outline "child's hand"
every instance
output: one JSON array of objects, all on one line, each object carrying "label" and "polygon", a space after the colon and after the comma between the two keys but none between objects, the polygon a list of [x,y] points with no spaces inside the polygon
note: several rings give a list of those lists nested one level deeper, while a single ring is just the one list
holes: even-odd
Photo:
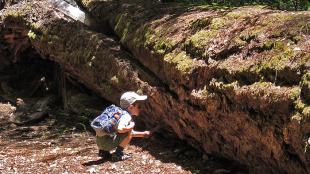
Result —
[{"label": "child's hand", "polygon": [[145,131],[143,132],[144,136],[145,137],[147,138],[150,137],[151,133],[150,131]]}]

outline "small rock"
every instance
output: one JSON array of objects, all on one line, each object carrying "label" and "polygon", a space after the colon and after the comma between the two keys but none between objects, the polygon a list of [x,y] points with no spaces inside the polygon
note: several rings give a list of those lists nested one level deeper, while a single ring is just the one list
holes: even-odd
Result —
[{"label": "small rock", "polygon": [[86,171],[90,172],[88,173],[96,173],[96,169],[93,167],[92,167]]},{"label": "small rock", "polygon": [[142,155],[142,159],[145,160],[147,159],[147,156],[146,155]]},{"label": "small rock", "polygon": [[50,152],[55,153],[59,150],[61,149],[58,147],[57,147]]},{"label": "small rock", "polygon": [[115,164],[112,164],[111,169],[115,170],[117,168]]},{"label": "small rock", "polygon": [[155,165],[158,166],[159,166],[161,162],[159,160],[155,160]]},{"label": "small rock", "polygon": [[52,168],[57,166],[57,164],[55,163],[53,164],[52,164],[48,167],[51,167]]}]

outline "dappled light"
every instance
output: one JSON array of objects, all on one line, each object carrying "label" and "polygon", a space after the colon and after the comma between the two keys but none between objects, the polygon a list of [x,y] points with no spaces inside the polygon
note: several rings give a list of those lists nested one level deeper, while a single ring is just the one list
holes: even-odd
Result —
[{"label": "dappled light", "polygon": [[310,12],[306,12],[309,1],[268,1],[244,0],[240,1],[134,0],[15,0],[0,2],[0,173],[118,173],[122,174],[157,173],[210,173],[214,174],[235,173],[309,173],[310,117]]}]

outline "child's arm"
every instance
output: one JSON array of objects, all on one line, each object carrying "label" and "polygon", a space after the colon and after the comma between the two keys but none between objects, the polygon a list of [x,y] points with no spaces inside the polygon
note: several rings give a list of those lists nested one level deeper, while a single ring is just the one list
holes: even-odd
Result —
[{"label": "child's arm", "polygon": [[151,133],[149,132],[151,131],[145,131],[139,132],[141,131],[136,131],[132,130],[132,136],[135,137],[141,137],[139,138],[149,137]]},{"label": "child's arm", "polygon": [[124,125],[121,121],[119,124],[117,129],[118,133],[125,133],[130,131],[133,130],[133,129],[135,125],[136,124],[132,121],[130,121],[128,125]]}]

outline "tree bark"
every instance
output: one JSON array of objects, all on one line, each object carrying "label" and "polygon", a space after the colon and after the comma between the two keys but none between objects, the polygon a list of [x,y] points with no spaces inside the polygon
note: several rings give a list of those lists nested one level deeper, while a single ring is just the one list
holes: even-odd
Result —
[{"label": "tree bark", "polygon": [[[204,63],[185,54],[176,52],[182,49],[177,44],[170,47],[164,42],[147,40],[147,35],[155,31],[141,30],[149,24],[156,24],[156,20],[167,18],[164,11],[170,8],[160,4],[155,6],[151,3],[147,4],[131,4],[131,1],[123,4],[121,1],[96,3],[86,6],[93,15],[99,18],[106,14],[101,24],[109,22],[109,26],[102,26],[112,28],[119,38],[124,47],[131,51],[135,55],[132,56],[113,38],[94,31],[83,24],[70,18],[52,7],[47,1],[35,1],[31,2],[23,2],[6,9],[0,19],[0,31],[2,39],[9,45],[13,44],[3,37],[8,34],[25,33],[27,42],[32,47],[43,57],[54,61],[61,65],[64,71],[95,92],[102,97],[118,105],[120,96],[125,91],[136,91],[149,95],[148,99],[144,105],[144,110],[141,117],[149,128],[161,123],[166,131],[172,131],[181,139],[185,140],[195,147],[202,149],[207,153],[215,154],[244,164],[250,173],[309,173],[309,153],[304,153],[302,147],[304,133],[296,120],[290,118],[295,98],[289,97],[294,88],[285,86],[277,87],[272,84],[262,85],[254,82],[248,85],[239,86],[234,83],[226,84],[222,76],[233,78],[229,70],[221,69],[211,64]],[[222,62],[216,54],[227,56],[235,53],[234,47],[229,45],[223,50],[219,49],[212,55],[214,60],[205,60],[210,62],[215,61]],[[183,13],[188,14],[185,7],[175,13],[165,13],[171,15],[183,17]],[[9,46],[8,51],[14,54],[14,48]],[[173,23],[164,24],[167,30]],[[218,45],[226,45],[222,39]],[[144,8],[148,9],[146,14],[142,13]],[[239,30],[228,30],[232,32],[239,32]],[[160,37],[169,38],[168,34]],[[198,11],[190,11],[189,13],[198,13]],[[276,78],[280,81],[284,76]],[[187,39],[180,39],[180,43]],[[239,78],[246,78],[249,76],[242,76]],[[170,20],[178,21],[179,18]],[[169,54],[173,56],[164,57]],[[130,19],[130,23],[125,22]]]}]

